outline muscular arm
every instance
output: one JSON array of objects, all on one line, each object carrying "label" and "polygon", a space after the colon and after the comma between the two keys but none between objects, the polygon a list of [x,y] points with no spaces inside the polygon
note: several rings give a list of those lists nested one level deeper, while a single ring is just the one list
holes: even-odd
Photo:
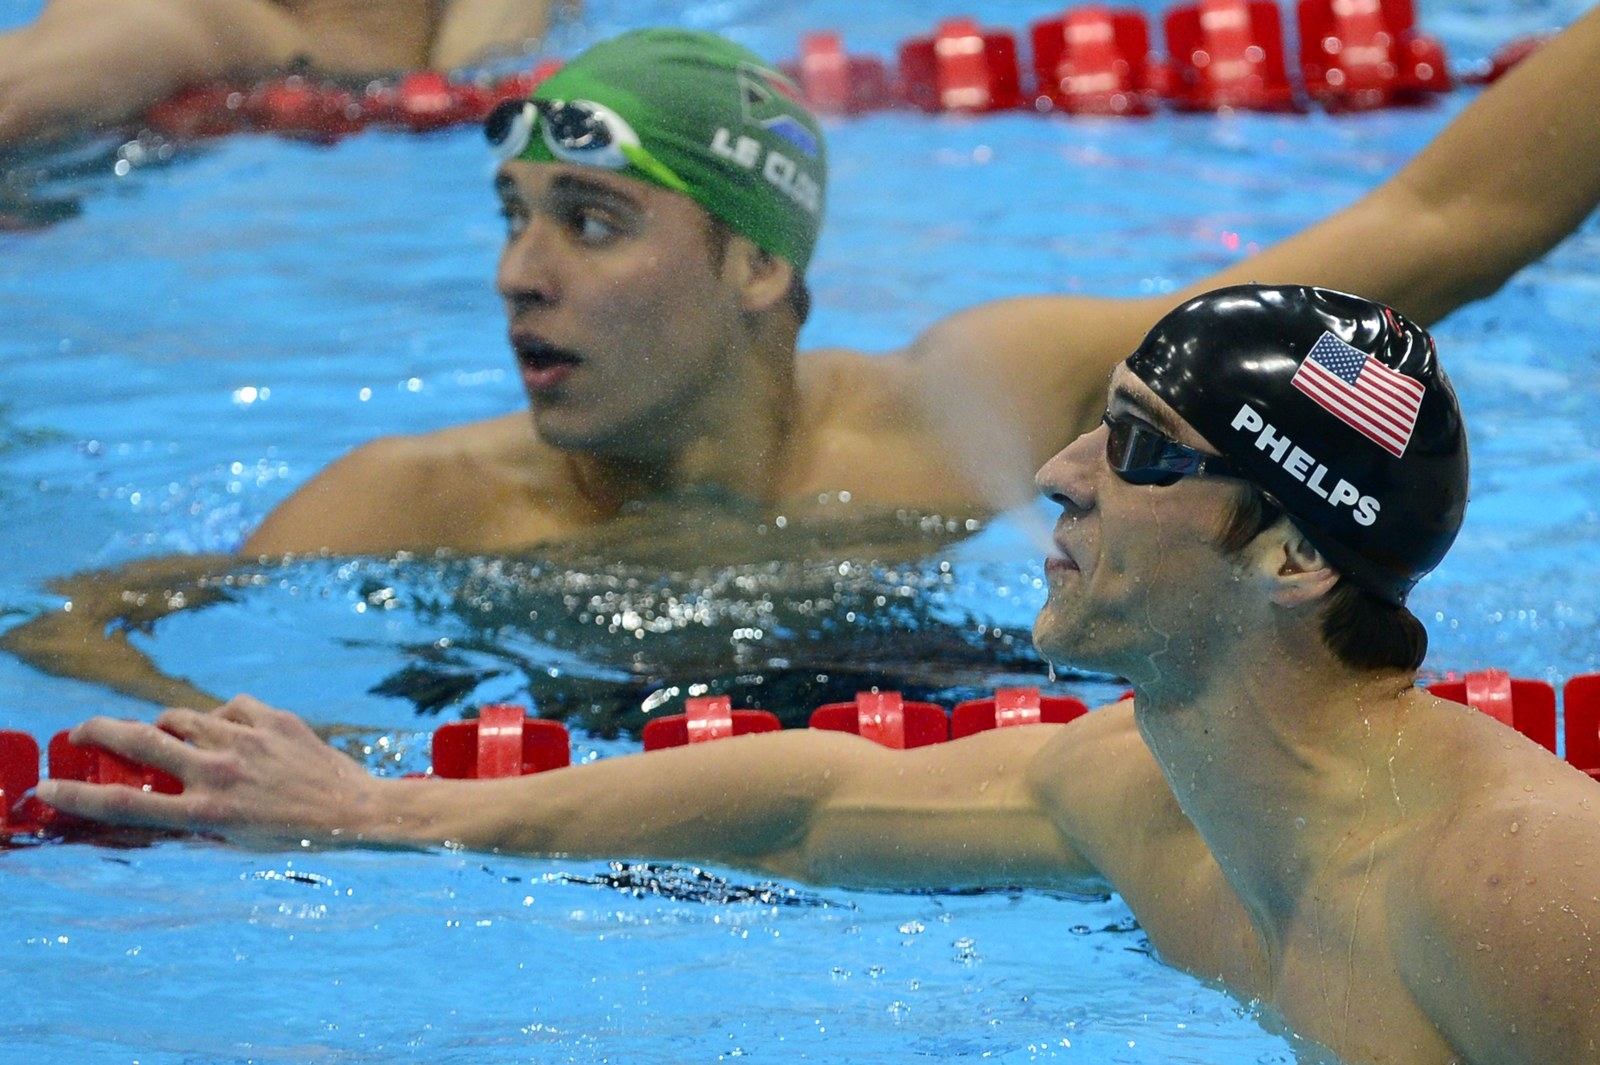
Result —
[{"label": "muscular arm", "polygon": [[[1081,891],[1105,890],[1105,882],[1060,827],[1058,812],[1039,783],[1072,769],[1073,725],[1009,729],[912,751],[892,751],[847,734],[796,729],[613,759],[526,777],[490,781],[380,780],[316,739],[300,719],[241,696],[213,715],[171,710],[154,726],[96,718],[74,732],[75,741],[101,744],[179,775],[186,791],[176,796],[59,781],[41,786],[41,798],[70,811],[104,820],[209,830],[240,839],[363,845],[423,845],[454,842],[474,849],[583,856],[629,856],[722,863],[813,881],[884,887],[1042,886]],[[1115,763],[1095,762],[1110,794],[1122,794]]]},{"label": "muscular arm", "polygon": [[1189,293],[1235,282],[1306,283],[1352,291],[1392,305],[1420,323],[1430,325],[1463,304],[1487,296],[1575,229],[1600,202],[1600,126],[1591,117],[1600,100],[1600,9],[1594,9],[1523,62],[1465,109],[1401,171],[1355,204],[1307,230],[1189,289]]}]

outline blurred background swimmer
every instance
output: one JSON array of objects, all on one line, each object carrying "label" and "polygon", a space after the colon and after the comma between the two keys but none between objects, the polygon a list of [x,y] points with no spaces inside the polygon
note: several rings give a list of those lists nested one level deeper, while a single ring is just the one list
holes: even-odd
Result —
[{"label": "blurred background swimmer", "polygon": [[454,70],[499,54],[530,50],[543,38],[552,17],[577,9],[577,0],[51,0],[34,22],[0,36],[0,157],[113,130],[139,118],[151,105],[188,86],[211,81],[248,82],[289,72],[356,78],[423,69]]}]

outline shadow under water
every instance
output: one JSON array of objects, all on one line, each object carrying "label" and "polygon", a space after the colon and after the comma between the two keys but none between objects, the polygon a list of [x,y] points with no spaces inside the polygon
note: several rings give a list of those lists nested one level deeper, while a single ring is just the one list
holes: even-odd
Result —
[{"label": "shadow under water", "polygon": [[981,591],[997,583],[976,564],[951,561],[948,549],[978,529],[978,520],[896,512],[829,522],[753,520],[733,507],[700,509],[694,522],[651,523],[651,537],[620,522],[584,542],[521,557],[419,558],[320,560],[241,569],[205,583],[233,599],[242,586],[293,584],[303,596],[349,600],[402,621],[400,641],[384,640],[383,649],[404,662],[372,687],[372,693],[409,701],[418,714],[473,713],[483,704],[509,701],[603,737],[637,733],[649,718],[681,712],[687,696],[726,693],[737,707],[770,710],[787,726],[804,726],[815,707],[874,689],[899,691],[905,698],[950,704],[1010,684],[1046,687],[1047,665],[1032,647],[1028,628],[997,622]]}]

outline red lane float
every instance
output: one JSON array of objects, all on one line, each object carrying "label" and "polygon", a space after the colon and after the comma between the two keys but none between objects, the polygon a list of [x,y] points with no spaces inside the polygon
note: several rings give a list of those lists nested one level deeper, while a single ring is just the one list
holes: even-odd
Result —
[{"label": "red lane float", "polygon": [[[903,41],[892,64],[875,57],[849,54],[838,31],[820,30],[802,36],[798,58],[778,64],[798,83],[811,106],[821,113],[852,115],[900,106],[930,113],[981,114],[1027,108],[1073,114],[1144,115],[1163,105],[1182,111],[1235,110],[1304,111],[1307,99],[1334,112],[1406,104],[1449,90],[1454,83],[1440,42],[1416,30],[1412,0],[1297,0],[1299,55],[1292,72],[1286,59],[1281,15],[1274,0],[1201,0],[1172,8],[1162,19],[1167,55],[1158,53],[1143,11],[1093,4],[1065,9],[1030,25],[1031,59],[1023,64],[1014,34],[960,16],[939,21],[931,34]],[[208,84],[190,87],[148,109],[144,122],[153,133],[186,141],[237,132],[264,132],[325,144],[372,127],[423,133],[481,120],[501,101],[524,98],[562,63],[549,58],[527,73],[494,81],[465,79],[427,70],[358,87],[295,75],[252,86]],[[1535,35],[1510,42],[1483,69],[1460,78],[1469,85],[1492,82],[1549,38]]]},{"label": "red lane float", "polygon": [[495,704],[481,708],[477,719],[448,723],[435,730],[432,743],[432,775],[449,779],[485,779],[526,775],[570,765],[570,741],[567,729],[560,722],[528,717],[521,706]]},{"label": "red lane float", "polygon": [[1440,681],[1427,685],[1427,690],[1434,696],[1473,707],[1521,733],[1556,754],[1556,695],[1553,687],[1545,681],[1510,677],[1506,671],[1492,669],[1468,673],[1462,679]]},{"label": "red lane float", "polygon": [[[1275,0],[1200,0],[1171,8],[1161,19],[1167,55],[1157,52],[1143,11],[1092,4],[1069,8],[1030,25],[1031,59],[1019,64],[1015,39],[1005,30],[982,29],[970,18],[946,19],[929,36],[910,39],[899,47],[893,68],[872,57],[849,55],[838,32],[820,31],[802,39],[800,60],[785,64],[818,112],[848,114],[898,105],[929,112],[985,113],[1021,107],[1078,114],[1141,115],[1162,104],[1183,112],[1224,110],[1304,111],[1309,100],[1333,112],[1412,104],[1454,87],[1442,44],[1417,30],[1412,0],[1299,0],[1294,9],[1300,50],[1292,65],[1287,55],[1282,15]],[[1478,85],[1497,78],[1547,38],[1532,36],[1501,49],[1483,73],[1460,79]]]},{"label": "red lane float", "polygon": [[1300,65],[1306,88],[1311,98],[1330,110],[1369,109],[1418,102],[1428,94],[1448,91],[1452,84],[1440,42],[1416,31],[1411,0],[1300,0],[1298,6],[1300,30]]},{"label": "red lane float", "polygon": [[294,75],[249,87],[209,84],[190,87],[151,107],[144,116],[144,124],[155,133],[174,139],[195,140],[237,132],[262,132],[327,144],[370,127],[424,133],[483,120],[501,101],[524,98],[561,64],[549,59],[530,71],[491,82],[463,81],[432,71],[413,72],[395,81],[375,81],[361,88]]},{"label": "red lane float", "polygon": [[49,809],[31,793],[39,781],[40,750],[37,742],[30,734],[8,730],[0,733],[0,840],[16,835],[31,835],[42,831]]},{"label": "red lane float", "polygon": [[1066,724],[1088,712],[1088,706],[1080,700],[1065,696],[1042,696],[1037,689],[1029,688],[996,689],[992,697],[961,702],[954,707],[951,718],[951,739],[959,739],[983,731],[1020,725],[1042,723]]},{"label": "red lane float", "polygon": [[1571,677],[1563,687],[1564,733],[1566,761],[1600,780],[1600,674],[1586,674]]},{"label": "red lane float", "polygon": [[[1002,688],[989,697],[964,701],[948,713],[938,704],[905,700],[896,691],[860,693],[853,702],[820,705],[810,717],[810,728],[851,732],[890,748],[902,750],[959,739],[990,729],[1068,723],[1089,712],[1085,703],[1072,697],[1042,695],[1034,688]],[[493,779],[544,772],[570,765],[570,738],[561,723],[528,717],[520,706],[484,706],[476,719],[441,725],[434,734],[430,776],[449,779]],[[117,831],[66,815],[39,801],[33,792],[39,782],[40,745],[27,733],[0,729],[0,844],[14,838],[110,838]],[[1488,713],[1552,752],[1556,752],[1556,689],[1545,681],[1511,677],[1503,670],[1482,670],[1427,685],[1429,693]],[[650,751],[781,729],[778,717],[766,711],[733,708],[727,695],[688,698],[684,714],[650,720],[643,731],[644,750]],[[181,794],[181,782],[164,772],[93,747],[74,745],[61,731],[47,745],[50,777],[133,787],[166,794]],[[1572,676],[1563,687],[1565,760],[1600,780],[1600,673]]]},{"label": "red lane float", "polygon": [[931,37],[914,38],[903,43],[898,52],[902,99],[910,106],[930,113],[936,111],[978,113],[1016,109],[1023,104],[1015,38],[1009,32],[981,29],[976,21],[968,18],[942,20]]},{"label": "red lane float", "polygon": [[1300,108],[1286,70],[1280,14],[1275,0],[1201,0],[1200,4],[1175,7],[1165,16],[1164,26],[1173,68],[1168,101],[1179,111],[1242,109],[1261,111],[1291,111]]},{"label": "red lane float", "polygon": [[685,713],[651,720],[644,727],[641,738],[645,750],[650,751],[754,733],[779,731],[782,724],[775,714],[766,711],[746,709],[734,709],[729,696],[689,697],[685,703]]},{"label": "red lane float", "polygon": [[949,720],[946,711],[936,704],[904,700],[899,692],[862,692],[852,702],[827,704],[817,708],[809,718],[809,728],[853,733],[887,747],[903,750],[947,741],[949,737]]},{"label": "red lane float", "polygon": [[833,114],[858,114],[893,107],[896,101],[894,84],[887,66],[877,58],[848,56],[844,50],[841,35],[834,31],[808,33],[801,38],[799,61],[780,65],[784,72],[799,85],[804,96],[817,111]]},{"label": "red lane float", "polygon": [[1069,10],[1057,18],[1038,21],[1030,27],[1036,95],[1034,106],[1040,111],[1057,108],[1072,114],[1121,115],[1146,115],[1152,112],[1158,97],[1167,91],[1169,70],[1151,49],[1149,30],[1142,13],[1136,9],[1114,9],[1095,6]]}]

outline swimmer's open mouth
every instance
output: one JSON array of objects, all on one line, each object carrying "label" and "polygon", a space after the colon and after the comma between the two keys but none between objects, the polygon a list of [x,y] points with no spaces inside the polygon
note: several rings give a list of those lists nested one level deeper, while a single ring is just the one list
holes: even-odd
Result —
[{"label": "swimmer's open mouth", "polygon": [[522,367],[537,371],[547,370],[565,366],[577,366],[583,361],[577,354],[536,339],[526,338],[513,338],[513,347],[519,363]]}]

